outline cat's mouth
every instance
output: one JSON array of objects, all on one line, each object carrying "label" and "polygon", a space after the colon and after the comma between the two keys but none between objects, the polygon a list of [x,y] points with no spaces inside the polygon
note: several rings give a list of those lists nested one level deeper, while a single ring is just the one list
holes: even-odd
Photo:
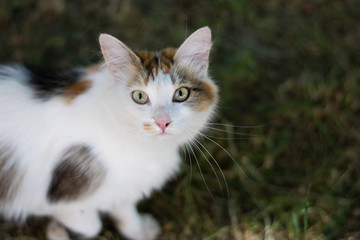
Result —
[{"label": "cat's mouth", "polygon": [[170,136],[171,134],[170,133],[166,131],[162,131],[162,132],[156,134],[156,136],[163,137]]}]

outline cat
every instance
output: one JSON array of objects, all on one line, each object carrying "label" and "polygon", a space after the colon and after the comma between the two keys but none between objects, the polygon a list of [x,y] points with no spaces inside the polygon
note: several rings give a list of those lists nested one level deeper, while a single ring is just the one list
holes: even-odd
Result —
[{"label": "cat", "polygon": [[218,88],[208,73],[211,44],[211,30],[207,27],[203,27],[191,34],[178,49],[166,48],[158,52],[146,51],[133,51],[113,36],[106,34],[100,34],[99,41],[105,63],[64,72],[44,71],[18,64],[1,65],[0,70],[0,211],[5,218],[25,220],[27,216],[47,216],[51,218],[46,233],[48,239],[91,238],[97,236],[103,226],[98,213],[106,213],[111,217],[120,233],[128,239],[147,240],[155,239],[161,232],[160,224],[149,214],[139,214],[136,207],[139,200],[149,196],[154,189],[159,189],[178,171],[181,160],[178,150],[181,145],[194,139],[214,114],[218,97]]}]

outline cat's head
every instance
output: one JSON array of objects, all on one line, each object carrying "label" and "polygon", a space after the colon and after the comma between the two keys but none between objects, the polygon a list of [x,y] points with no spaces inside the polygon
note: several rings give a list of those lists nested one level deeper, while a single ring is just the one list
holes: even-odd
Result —
[{"label": "cat's head", "polygon": [[155,140],[172,140],[182,142],[192,139],[204,126],[213,113],[217,100],[217,87],[208,75],[209,57],[211,46],[211,32],[208,27],[204,27],[191,34],[178,49],[167,48],[157,52],[143,51],[132,51],[116,38],[106,34],[101,34],[99,39],[105,62],[115,83],[121,91],[123,98],[119,105],[124,104],[128,106],[122,110],[128,125],[142,135],[148,136]]}]

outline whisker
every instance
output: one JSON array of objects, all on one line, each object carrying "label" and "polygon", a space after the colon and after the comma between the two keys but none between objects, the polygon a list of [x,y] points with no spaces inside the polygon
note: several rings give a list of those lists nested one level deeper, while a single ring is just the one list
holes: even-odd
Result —
[{"label": "whisker", "polygon": [[207,136],[213,139],[226,140],[248,140],[253,138],[251,137],[219,137],[206,134],[206,136]]},{"label": "whisker", "polygon": [[[218,169],[219,169],[225,184],[226,188],[226,192],[228,197],[229,197],[229,190],[227,182],[224,174],[220,166],[216,160],[213,156],[201,142],[195,138],[194,139],[209,155],[216,165]],[[214,170],[211,163],[210,162],[201,150],[202,155],[206,158],[206,159],[210,165],[214,172],[220,187],[220,189],[223,195],[224,195],[223,190],[221,185],[217,174]]]},{"label": "whisker", "polygon": [[183,147],[185,158],[186,161],[186,155],[188,156],[190,167],[190,184],[192,181],[193,175],[192,160],[190,155],[190,151],[189,150],[187,144],[190,144],[186,142],[183,146],[184,148]]},{"label": "whisker", "polygon": [[215,199],[208,185],[207,184],[202,171],[198,160],[194,151],[191,146],[187,141],[186,143],[189,147],[196,161],[201,177],[204,183],[207,190],[212,198],[213,199]]},{"label": "whisker", "polygon": [[200,132],[193,130],[191,130],[195,132],[206,139],[210,141],[222,149],[230,158],[236,165],[243,175],[244,176],[251,182],[253,182],[248,176],[231,154],[223,147],[218,143],[205,135]]},{"label": "whisker", "polygon": [[268,125],[268,123],[264,124],[256,125],[250,126],[252,125],[235,125],[231,124],[217,123],[213,123],[210,122],[206,123],[206,125],[223,126],[227,126],[235,128],[239,128],[248,129],[259,128],[264,127]]},{"label": "whisker", "polygon": [[243,133],[231,131],[222,129],[220,129],[212,127],[206,127],[206,129],[208,129],[216,131],[228,133],[236,135],[250,136],[255,137],[259,136],[260,135],[254,134]]},{"label": "whisker", "polygon": [[[218,175],[215,170],[211,163],[207,157],[203,152],[197,145],[195,142],[194,145],[196,148],[202,155],[205,159],[207,163],[208,163],[212,170],[215,175],[217,181],[219,185],[222,195],[224,195],[223,191]],[[194,140],[198,142],[198,140],[194,139]]]}]

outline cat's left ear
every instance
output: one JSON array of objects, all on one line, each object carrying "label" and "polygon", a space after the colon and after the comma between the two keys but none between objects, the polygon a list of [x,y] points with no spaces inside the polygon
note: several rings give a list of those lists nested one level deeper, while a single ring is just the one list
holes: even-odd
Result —
[{"label": "cat's left ear", "polygon": [[189,36],[179,48],[176,53],[174,58],[175,60],[188,65],[188,67],[192,68],[198,76],[206,76],[209,64],[209,57],[211,46],[211,31],[209,27],[204,27],[199,29]]},{"label": "cat's left ear", "polygon": [[139,60],[137,56],[124,44],[113,36],[106,34],[101,34],[99,38],[100,45],[103,56],[111,74],[113,76],[114,80],[119,81],[124,79],[128,79],[129,75],[134,72],[136,72],[137,68],[139,65]]}]

